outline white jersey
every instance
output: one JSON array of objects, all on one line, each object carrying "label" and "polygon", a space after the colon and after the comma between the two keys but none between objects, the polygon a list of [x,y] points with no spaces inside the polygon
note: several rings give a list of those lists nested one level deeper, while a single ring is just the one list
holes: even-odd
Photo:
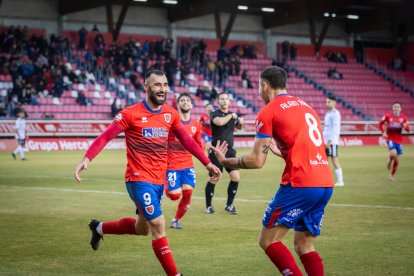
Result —
[{"label": "white jersey", "polygon": [[338,145],[339,143],[340,132],[341,122],[341,117],[340,112],[336,109],[335,108],[330,111],[328,111],[325,115],[324,123],[323,132],[324,139],[326,144],[330,141],[332,145]]},{"label": "white jersey", "polygon": [[18,118],[15,123],[15,128],[17,132],[16,137],[18,139],[25,139],[26,137],[26,120],[21,118]]}]

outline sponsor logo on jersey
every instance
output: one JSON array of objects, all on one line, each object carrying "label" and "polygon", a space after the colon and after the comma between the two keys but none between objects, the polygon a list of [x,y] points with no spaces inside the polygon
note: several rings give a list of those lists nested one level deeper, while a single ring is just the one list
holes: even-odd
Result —
[{"label": "sponsor logo on jersey", "polygon": [[264,124],[264,123],[260,121],[260,123],[257,119],[256,121],[256,132],[257,134],[260,130],[260,129]]},{"label": "sponsor logo on jersey", "polygon": [[145,209],[148,214],[151,215],[154,213],[154,206],[152,205],[148,205],[150,206],[146,206]]},{"label": "sponsor logo on jersey", "polygon": [[192,126],[191,129],[194,134],[196,131],[196,127],[194,126]]},{"label": "sponsor logo on jersey", "polygon": [[327,165],[329,164],[327,160],[324,160],[322,155],[319,152],[316,156],[316,160],[309,160],[310,164],[313,165]]},{"label": "sponsor logo on jersey", "polygon": [[169,113],[165,114],[164,113],[164,118],[167,123],[169,123],[171,120],[172,115]]},{"label": "sponsor logo on jersey", "polygon": [[142,130],[142,134],[143,138],[149,138],[147,139],[157,138],[161,138],[168,137],[168,133],[166,129],[167,128],[143,128]]},{"label": "sponsor logo on jersey", "polygon": [[115,120],[117,121],[121,121],[122,119],[122,115],[123,114],[119,113],[115,116]]}]

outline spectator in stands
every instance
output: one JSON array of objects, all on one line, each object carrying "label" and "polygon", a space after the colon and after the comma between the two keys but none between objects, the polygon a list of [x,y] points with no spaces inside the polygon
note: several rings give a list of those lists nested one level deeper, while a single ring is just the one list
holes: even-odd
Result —
[{"label": "spectator in stands", "polygon": [[343,77],[342,73],[341,73],[336,70],[336,67],[333,67],[329,68],[329,69],[327,73],[328,78],[340,80],[341,79],[343,79]]},{"label": "spectator in stands", "polygon": [[182,62],[179,68],[179,72],[180,86],[182,87],[186,87],[188,86],[188,82],[187,78],[190,73],[190,70],[187,63],[186,62]]},{"label": "spectator in stands", "polygon": [[79,46],[78,44],[79,49],[84,50],[86,45],[86,43],[87,33],[88,33],[84,26],[82,26],[82,28],[78,31],[79,39]]},{"label": "spectator in stands", "polygon": [[99,32],[99,30],[96,23],[95,25],[94,23],[94,25],[91,31],[94,32]]},{"label": "spectator in stands", "polygon": [[129,78],[131,83],[135,89],[136,90],[140,91],[144,91],[144,88],[141,82],[140,82],[138,77],[137,74],[131,74]]},{"label": "spectator in stands", "polygon": [[55,117],[53,113],[47,112],[43,114],[42,117],[44,119],[49,120],[53,120]]},{"label": "spectator in stands", "polygon": [[289,52],[289,41],[286,40],[282,42],[282,59],[287,61],[288,60]]},{"label": "spectator in stands", "polygon": [[235,56],[234,65],[235,75],[238,76],[240,75],[241,66],[241,62],[239,57],[237,56]]},{"label": "spectator in stands", "polygon": [[400,71],[402,68],[403,61],[402,60],[400,57],[397,57],[392,59],[391,66],[392,70],[396,71]]},{"label": "spectator in stands", "polygon": [[112,117],[115,117],[123,108],[121,99],[120,99],[117,97],[115,97],[111,106],[111,111]]},{"label": "spectator in stands", "polygon": [[325,56],[329,61],[339,63],[347,63],[347,57],[344,53],[340,52],[338,52],[328,51],[325,55]]},{"label": "spectator in stands", "polygon": [[197,89],[196,96],[203,100],[204,101],[211,103],[213,103],[217,97],[218,94],[216,89],[214,87],[210,88],[208,81],[203,81],[203,85]]},{"label": "spectator in stands", "polygon": [[87,98],[84,91],[78,91],[78,95],[76,101],[76,102],[82,106],[89,106],[93,105],[93,104],[92,100]]},{"label": "spectator in stands", "polygon": [[251,83],[251,81],[248,75],[248,70],[243,70],[243,72],[241,76],[242,80],[242,84],[243,88],[252,89],[253,87]]},{"label": "spectator in stands", "polygon": [[295,60],[297,55],[297,48],[295,44],[296,43],[291,43],[290,48],[290,58],[291,60]]}]

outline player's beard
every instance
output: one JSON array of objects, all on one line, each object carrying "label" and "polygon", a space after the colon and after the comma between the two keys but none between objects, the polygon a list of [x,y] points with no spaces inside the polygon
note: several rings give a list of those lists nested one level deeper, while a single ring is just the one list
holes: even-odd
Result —
[{"label": "player's beard", "polygon": [[186,109],[184,109],[180,107],[180,110],[182,114],[186,114],[190,112],[190,108]]},{"label": "player's beard", "polygon": [[166,102],[167,98],[167,91],[166,93],[165,91],[165,95],[164,99],[158,99],[156,95],[158,93],[164,93],[164,92],[160,91],[159,92],[155,92],[150,88],[152,87],[148,87],[148,92],[146,92],[150,95],[148,97],[150,101],[154,104],[158,105],[162,105]]}]

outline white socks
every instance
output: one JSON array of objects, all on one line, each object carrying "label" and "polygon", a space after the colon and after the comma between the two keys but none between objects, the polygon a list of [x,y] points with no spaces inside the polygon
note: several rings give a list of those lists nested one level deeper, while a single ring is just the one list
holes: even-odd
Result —
[{"label": "white socks", "polygon": [[339,169],[335,169],[336,179],[337,181],[335,182],[339,183],[343,183],[343,177],[342,168],[337,168]]}]

